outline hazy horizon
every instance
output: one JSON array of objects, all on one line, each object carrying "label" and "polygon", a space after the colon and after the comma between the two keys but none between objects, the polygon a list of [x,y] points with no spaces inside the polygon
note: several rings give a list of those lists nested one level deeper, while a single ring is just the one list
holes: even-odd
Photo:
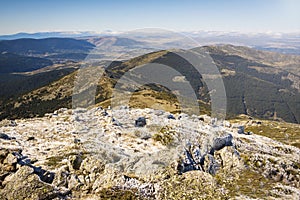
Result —
[{"label": "hazy horizon", "polygon": [[[131,30],[124,30],[120,31],[116,30],[102,30],[97,31],[87,30],[75,30],[77,31],[71,30],[55,30],[35,31],[28,31],[14,32],[6,34],[1,34],[0,32],[0,36],[10,35],[21,34],[35,34],[42,33],[40,34],[47,33],[56,33],[71,34],[75,35],[77,34],[79,35],[83,33],[94,35],[100,34],[115,35],[138,30],[140,29],[133,29]],[[252,31],[242,31],[230,30],[226,31],[220,30],[193,30],[189,31],[181,30],[173,30],[161,28],[151,27],[147,27],[144,29],[159,29],[173,32],[184,33],[216,33],[235,34],[233,33],[242,34],[250,34],[248,35],[254,34],[252,35],[259,34],[273,35],[286,34],[299,34],[300,30],[296,31],[285,32],[283,31],[256,31],[258,32]]]}]

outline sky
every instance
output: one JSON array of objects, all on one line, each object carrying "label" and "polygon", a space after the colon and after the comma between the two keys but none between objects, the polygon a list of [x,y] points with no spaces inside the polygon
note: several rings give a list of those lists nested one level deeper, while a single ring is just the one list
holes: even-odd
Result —
[{"label": "sky", "polygon": [[22,32],[73,31],[94,31],[99,32],[107,30],[118,31],[127,31],[144,28],[158,28],[175,31],[197,31],[201,30],[218,31],[261,32],[300,32],[300,0],[105,0],[32,0],[0,0],[0,35]]}]

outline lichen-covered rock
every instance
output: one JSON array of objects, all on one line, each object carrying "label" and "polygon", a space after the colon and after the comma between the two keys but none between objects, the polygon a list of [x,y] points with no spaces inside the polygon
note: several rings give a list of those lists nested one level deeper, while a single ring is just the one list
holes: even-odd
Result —
[{"label": "lichen-covered rock", "polygon": [[9,153],[9,150],[7,149],[2,149],[1,147],[0,152],[0,163],[4,163],[3,162]]},{"label": "lichen-covered rock", "polygon": [[77,175],[75,174],[71,174],[68,178],[68,189],[73,190],[79,190],[80,187],[83,186],[83,182],[82,184],[81,182]]},{"label": "lichen-covered rock", "polygon": [[215,158],[211,155],[210,154],[206,154],[204,158],[204,168],[205,172],[206,172],[212,175],[215,175],[220,168],[220,166],[218,162],[216,162]]},{"label": "lichen-covered rock", "polygon": [[18,161],[16,156],[11,153],[9,153],[6,158],[3,162],[3,164],[11,165],[15,165],[17,162]]},{"label": "lichen-covered rock", "polygon": [[228,134],[227,136],[223,137],[216,138],[213,142],[212,146],[209,153],[212,155],[214,155],[214,152],[220,150],[225,147],[228,146],[233,146],[233,138],[232,134]]},{"label": "lichen-covered rock", "polygon": [[69,169],[67,165],[63,165],[65,166],[62,166],[58,169],[57,170],[55,174],[54,180],[53,181],[53,185],[55,185],[59,187],[63,187],[67,188],[68,186],[68,178],[70,175]]},{"label": "lichen-covered rock", "polygon": [[17,168],[18,157],[14,155],[17,151],[5,149],[1,149],[0,152],[0,175],[2,175],[8,173],[15,172]]},{"label": "lichen-covered rock", "polygon": [[89,174],[93,174],[102,173],[104,171],[105,167],[104,163],[99,159],[97,159],[93,157],[88,157],[82,161],[80,169],[82,173],[86,175]]},{"label": "lichen-covered rock", "polygon": [[[237,134],[237,127],[221,124],[215,118],[212,126],[212,119],[208,116],[189,116],[183,113],[173,115],[176,120],[171,120],[167,117],[170,113],[148,109],[132,109],[108,110],[103,113],[103,109],[95,109],[91,109],[58,111],[49,117],[16,120],[17,126],[0,126],[0,132],[17,139],[6,140],[0,139],[1,146],[0,153],[0,199],[50,199],[58,194],[67,199],[188,199],[263,199],[267,197],[286,199],[300,199],[300,189],[300,149],[260,135],[253,129],[253,135]],[[147,125],[143,127],[136,127],[134,121],[143,115],[147,121]],[[176,170],[176,159],[183,170],[179,174]],[[113,118],[123,125],[115,126]],[[245,132],[250,131],[246,126]],[[18,149],[22,148],[23,155]]]},{"label": "lichen-covered rock", "polygon": [[104,172],[100,175],[102,176],[98,176],[92,187],[92,189],[95,193],[99,193],[101,190],[110,188],[116,185],[118,185],[118,183],[122,182],[122,176],[120,172],[113,170],[115,169],[109,168],[105,168]]},{"label": "lichen-covered rock", "polygon": [[0,199],[15,200],[23,200],[25,199],[30,200],[34,200],[51,199],[55,198],[58,194],[56,190],[51,185],[44,182],[40,181],[39,177],[35,174],[34,175],[34,171],[31,167],[27,166],[22,166],[18,171],[9,178],[9,181],[6,182],[3,189],[1,190],[0,191]]},{"label": "lichen-covered rock", "polygon": [[221,166],[224,171],[236,171],[240,170],[244,168],[243,163],[239,155],[235,149],[231,147],[226,147],[221,150],[216,152],[214,157],[215,157],[218,163],[220,163],[220,168]]},{"label": "lichen-covered rock", "polygon": [[71,171],[74,170],[79,170],[82,162],[83,161],[82,156],[78,155],[73,155],[69,157],[69,168]]}]

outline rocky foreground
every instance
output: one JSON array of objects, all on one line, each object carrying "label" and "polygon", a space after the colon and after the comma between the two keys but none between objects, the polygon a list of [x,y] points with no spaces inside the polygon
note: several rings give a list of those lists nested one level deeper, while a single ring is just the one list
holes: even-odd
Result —
[{"label": "rocky foreground", "polygon": [[[300,149],[296,147],[287,145],[263,136],[244,131],[244,124],[232,124],[227,121],[218,121],[207,116],[189,116],[185,114],[171,114],[163,111],[150,109],[129,109],[125,107],[116,110],[105,110],[101,108],[68,110],[61,109],[41,118],[25,119],[13,121],[6,120],[0,121],[0,199],[178,199],[300,199]],[[261,126],[258,122],[250,126]]]}]

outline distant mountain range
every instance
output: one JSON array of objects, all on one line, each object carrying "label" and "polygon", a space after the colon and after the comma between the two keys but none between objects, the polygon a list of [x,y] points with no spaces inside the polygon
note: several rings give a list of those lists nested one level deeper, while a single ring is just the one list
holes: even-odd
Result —
[{"label": "distant mountain range", "polygon": [[6,52],[19,54],[24,55],[41,55],[57,53],[87,53],[96,46],[84,40],[80,40],[69,38],[47,38],[45,39],[24,39],[8,40],[4,40],[0,41],[0,52]]},{"label": "distant mountain range", "polygon": [[[87,37],[74,39],[72,38],[52,38],[36,39],[26,38],[11,40],[0,40],[0,53],[4,54],[8,53],[22,55],[22,56],[37,57],[48,59],[54,62],[59,62],[69,60],[77,61],[84,60],[88,54],[93,57],[92,53],[97,55],[93,56],[98,59],[105,58],[110,60],[109,54],[115,55],[117,53],[121,55],[128,51],[131,55],[133,50],[139,55],[144,54],[141,50],[146,43],[127,38],[113,37],[112,36],[106,37],[91,37]],[[103,48],[104,49],[99,48],[95,49],[96,46],[100,46],[107,43],[111,49]],[[149,48],[147,52],[150,52]]]},{"label": "distant mountain range", "polygon": [[94,36],[98,36],[109,35],[113,32],[107,31],[102,33],[98,33],[86,31],[87,32],[46,32],[28,33],[19,33],[7,35],[2,35],[0,36],[0,40],[11,40],[24,38],[41,39],[53,37],[56,38],[74,38],[79,37]]},{"label": "distant mountain range", "polygon": [[[107,30],[109,31],[97,32],[86,31],[68,32],[48,32],[26,33],[20,33],[0,36],[0,40],[11,40],[25,38],[39,39],[48,38],[77,38],[100,37],[115,37],[131,39],[141,42],[160,43],[162,49],[175,48],[181,48],[185,47],[192,48],[194,43],[190,44],[190,41],[176,37],[179,35],[183,35],[192,39],[202,45],[229,44],[243,46],[247,46],[255,48],[259,50],[265,50],[288,54],[300,54],[300,33],[248,33],[232,32],[210,31],[179,32],[173,32],[156,30],[156,32],[152,32],[149,34],[140,30],[129,32],[115,32]],[[168,37],[168,41],[164,40]]]}]

